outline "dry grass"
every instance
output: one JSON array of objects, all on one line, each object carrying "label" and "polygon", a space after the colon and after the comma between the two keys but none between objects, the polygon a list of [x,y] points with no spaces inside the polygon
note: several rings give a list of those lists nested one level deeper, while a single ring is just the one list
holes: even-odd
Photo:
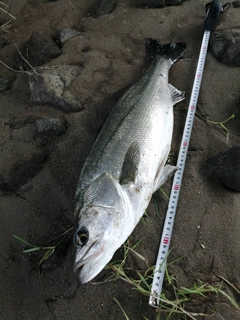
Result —
[{"label": "dry grass", "polygon": [[0,31],[6,31],[11,25],[13,20],[14,21],[16,19],[10,12],[10,6],[1,1],[0,2]]}]

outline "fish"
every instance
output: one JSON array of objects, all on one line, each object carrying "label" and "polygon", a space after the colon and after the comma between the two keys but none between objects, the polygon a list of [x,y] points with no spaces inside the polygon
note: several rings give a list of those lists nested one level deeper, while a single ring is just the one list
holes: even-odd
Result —
[{"label": "fish", "polygon": [[74,215],[76,225],[73,239],[74,259],[73,270],[82,284],[90,281],[100,273],[112,258],[116,250],[125,242],[136,226],[147,208],[153,193],[157,190],[176,172],[177,168],[166,163],[170,150],[173,131],[173,106],[184,99],[184,93],[168,83],[169,70],[172,65],[185,50],[186,44],[181,42],[163,44],[159,41],[154,39],[148,39],[146,43],[147,52],[151,62],[144,73],[123,95],[114,106],[95,141],[82,168],[76,190]]}]

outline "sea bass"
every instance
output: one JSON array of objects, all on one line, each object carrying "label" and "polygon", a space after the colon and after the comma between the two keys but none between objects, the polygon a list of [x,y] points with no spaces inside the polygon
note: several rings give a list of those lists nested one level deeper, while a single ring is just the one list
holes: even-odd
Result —
[{"label": "sea bass", "polygon": [[187,47],[184,43],[173,43],[162,45],[156,40],[149,39],[147,43],[148,53],[152,60],[149,67],[141,78],[132,86],[126,92],[114,107],[98,136],[81,171],[76,193],[75,217],[77,226],[74,238],[75,257],[74,270],[77,274],[81,283],[85,283],[93,279],[105,266],[111,259],[116,250],[123,244],[130,235],[144,213],[151,199],[153,193],[163,185],[169,177],[173,175],[177,168],[169,165],[165,165],[170,150],[173,128],[173,105],[184,99],[184,94],[168,83],[168,74],[171,66]]}]

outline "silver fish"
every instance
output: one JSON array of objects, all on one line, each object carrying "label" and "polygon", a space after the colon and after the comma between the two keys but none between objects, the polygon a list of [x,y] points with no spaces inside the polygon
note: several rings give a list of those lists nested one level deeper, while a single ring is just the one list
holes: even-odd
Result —
[{"label": "silver fish", "polygon": [[173,128],[173,105],[184,99],[184,93],[178,90],[168,83],[168,74],[171,66],[186,48],[185,43],[174,43],[162,45],[156,40],[148,40],[147,46],[148,52],[152,59],[150,66],[142,77],[131,87],[127,91],[114,107],[96,140],[82,169],[76,193],[75,217],[78,225],[74,236],[75,257],[74,270],[77,274],[81,283],[85,283],[93,279],[105,266],[111,259],[116,250],[124,243],[139,221],[147,207],[154,192],[163,185],[170,176],[174,174],[177,168],[169,165],[165,165],[170,150]]}]

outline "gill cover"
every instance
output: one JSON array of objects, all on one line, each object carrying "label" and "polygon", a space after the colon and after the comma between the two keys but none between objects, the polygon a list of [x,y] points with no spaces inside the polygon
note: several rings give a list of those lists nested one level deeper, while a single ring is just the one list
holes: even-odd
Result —
[{"label": "gill cover", "polygon": [[97,219],[97,212],[93,207],[111,208],[116,207],[122,203],[121,190],[120,186],[113,178],[110,173],[104,173],[99,177],[92,182],[83,195],[84,205],[80,213],[79,226],[74,235],[74,239],[73,240],[75,247],[82,247],[88,243],[89,237],[89,229],[83,224],[88,223],[92,222],[87,220],[86,213],[90,214],[91,211],[96,213],[92,215],[92,219]]},{"label": "gill cover", "polygon": [[78,228],[75,233],[73,241],[75,248],[75,262],[73,268],[81,283],[86,283],[95,277],[105,266],[111,259],[114,253],[128,237],[132,230],[134,225],[134,216],[132,213],[132,207],[124,188],[114,179],[110,173],[105,173],[93,181],[83,194],[83,201],[84,205],[81,210],[79,215]]},{"label": "gill cover", "polygon": [[113,207],[117,205],[121,199],[121,189],[119,184],[115,181],[110,173],[106,172],[92,182],[85,192],[83,197],[85,206],[94,206]]}]

